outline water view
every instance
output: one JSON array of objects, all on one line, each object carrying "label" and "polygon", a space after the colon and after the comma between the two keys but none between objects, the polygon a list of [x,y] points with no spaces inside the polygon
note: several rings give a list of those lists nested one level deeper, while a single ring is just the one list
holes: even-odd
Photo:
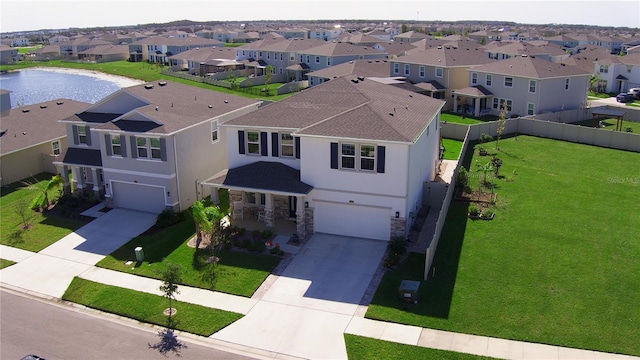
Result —
[{"label": "water view", "polygon": [[62,98],[66,98],[82,102],[93,103],[98,101],[121,88],[131,86],[142,83],[142,81],[115,76],[93,71],[55,68],[24,69],[16,72],[0,74],[0,88],[11,91],[11,107],[14,108]]}]

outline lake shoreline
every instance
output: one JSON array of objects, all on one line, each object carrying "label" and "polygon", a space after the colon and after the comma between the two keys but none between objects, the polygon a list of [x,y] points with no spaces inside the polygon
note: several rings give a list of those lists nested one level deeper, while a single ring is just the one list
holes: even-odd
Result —
[{"label": "lake shoreline", "polygon": [[35,67],[25,68],[16,71],[23,71],[33,69],[76,75],[87,76],[114,83],[118,84],[121,88],[143,84],[146,82],[141,80],[125,77],[126,76],[108,74],[106,73],[94,70],[79,69],[67,68],[55,67],[37,66]]}]

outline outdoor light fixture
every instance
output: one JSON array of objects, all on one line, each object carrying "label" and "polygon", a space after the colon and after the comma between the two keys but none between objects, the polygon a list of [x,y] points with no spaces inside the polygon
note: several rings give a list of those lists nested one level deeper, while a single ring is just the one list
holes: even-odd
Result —
[{"label": "outdoor light fixture", "polygon": [[168,198],[170,196],[170,192],[168,190],[166,194]]},{"label": "outdoor light fixture", "polygon": [[309,206],[309,202],[305,202],[305,208],[308,208]]},{"label": "outdoor light fixture", "polygon": [[395,213],[395,217],[398,218],[399,218],[400,214],[399,211],[396,211]]}]

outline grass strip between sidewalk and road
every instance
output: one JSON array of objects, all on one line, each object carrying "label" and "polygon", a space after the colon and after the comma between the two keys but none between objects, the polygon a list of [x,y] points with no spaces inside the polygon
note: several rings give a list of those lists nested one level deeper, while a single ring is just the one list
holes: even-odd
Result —
[{"label": "grass strip between sidewalk and road", "polygon": [[4,259],[0,259],[0,269],[2,269],[10,266],[14,264],[15,264],[15,262],[8,260]]},{"label": "grass strip between sidewalk and road", "polygon": [[426,359],[468,360],[492,359],[492,358],[463,353],[428,348],[398,343],[375,339],[348,334],[344,335],[347,351],[348,359],[353,360],[383,359],[387,360]]},{"label": "grass strip between sidewalk and road", "polygon": [[[61,299],[80,304],[88,307],[138,320],[142,322],[163,326],[167,326],[167,316],[162,313],[168,306],[168,300],[164,297],[114,286],[98,283],[75,277]],[[241,318],[242,314],[230,312],[178,301],[172,301],[172,307],[176,309],[176,313],[172,317],[176,324],[175,329],[203,336],[209,336]]]}]

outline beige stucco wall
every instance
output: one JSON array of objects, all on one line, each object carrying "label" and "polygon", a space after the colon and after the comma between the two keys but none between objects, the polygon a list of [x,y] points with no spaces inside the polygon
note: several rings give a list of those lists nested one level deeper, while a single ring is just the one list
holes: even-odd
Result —
[{"label": "beige stucco wall", "polygon": [[[53,173],[54,175],[57,171],[56,168],[52,163],[55,158],[51,156],[52,152],[51,142],[47,142],[39,145],[9,154],[0,157],[0,185],[3,186],[21,180],[25,179],[43,172]],[[62,149],[66,148],[66,138],[60,140]]]}]

